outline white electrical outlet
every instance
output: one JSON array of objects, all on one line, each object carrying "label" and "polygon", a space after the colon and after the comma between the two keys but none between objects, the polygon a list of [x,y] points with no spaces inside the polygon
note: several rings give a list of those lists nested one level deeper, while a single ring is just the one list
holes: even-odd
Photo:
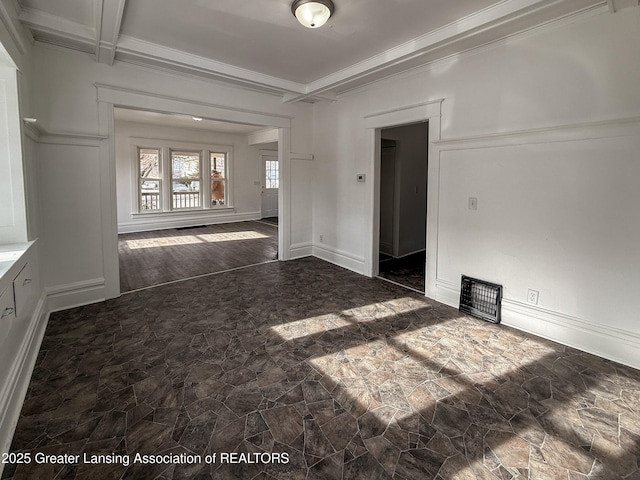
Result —
[{"label": "white electrical outlet", "polygon": [[319,235],[319,239],[320,243],[323,243],[324,241],[324,237],[321,233],[321,235]]},{"label": "white electrical outlet", "polygon": [[539,291],[531,289],[529,289],[528,292],[527,297],[527,301],[530,303],[537,305],[538,303],[539,295]]}]

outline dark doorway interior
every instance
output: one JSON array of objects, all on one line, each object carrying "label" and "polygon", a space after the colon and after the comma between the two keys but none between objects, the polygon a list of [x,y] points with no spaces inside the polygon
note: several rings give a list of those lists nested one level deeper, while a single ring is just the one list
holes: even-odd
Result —
[{"label": "dark doorway interior", "polygon": [[428,163],[428,122],[424,122],[405,126],[383,129],[381,134],[380,203],[380,235],[379,276],[421,292],[425,292],[427,187]]}]

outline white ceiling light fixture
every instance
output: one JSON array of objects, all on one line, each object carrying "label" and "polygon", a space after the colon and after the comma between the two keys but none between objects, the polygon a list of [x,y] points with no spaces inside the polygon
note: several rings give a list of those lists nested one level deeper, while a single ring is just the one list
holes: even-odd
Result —
[{"label": "white ceiling light fixture", "polygon": [[308,28],[316,28],[320,27],[326,23],[333,13],[335,9],[333,2],[330,0],[295,0],[292,5],[291,8],[294,15],[302,25]]}]

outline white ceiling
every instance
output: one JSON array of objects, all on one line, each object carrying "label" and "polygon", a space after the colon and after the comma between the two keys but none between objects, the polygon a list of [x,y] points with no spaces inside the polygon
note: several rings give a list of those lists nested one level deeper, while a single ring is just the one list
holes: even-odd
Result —
[{"label": "white ceiling", "polygon": [[299,24],[290,11],[291,0],[18,0],[19,21],[37,41],[93,53],[98,61],[105,63],[120,61],[149,65],[202,76],[282,95],[285,101],[312,100],[327,98],[379,78],[485,44],[577,12],[600,9],[607,11],[625,0],[334,0],[336,11],[327,24],[319,29],[306,29]]},{"label": "white ceiling", "polygon": [[131,0],[127,3],[121,33],[135,38],[277,77],[306,84],[447,24],[497,2],[493,0],[335,0],[336,10],[327,25],[318,29],[308,29],[299,24],[292,14],[289,0],[188,0],[164,2],[163,8],[154,8],[158,0]]}]

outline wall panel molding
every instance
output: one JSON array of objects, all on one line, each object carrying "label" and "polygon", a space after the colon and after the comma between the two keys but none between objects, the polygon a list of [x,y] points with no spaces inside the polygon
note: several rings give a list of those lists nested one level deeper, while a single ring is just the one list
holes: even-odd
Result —
[{"label": "wall panel molding", "polygon": [[491,133],[482,135],[438,140],[434,142],[440,151],[468,149],[488,148],[509,145],[521,145],[537,143],[546,143],[563,142],[640,135],[640,116],[604,120],[592,122],[567,124],[531,129]]}]

